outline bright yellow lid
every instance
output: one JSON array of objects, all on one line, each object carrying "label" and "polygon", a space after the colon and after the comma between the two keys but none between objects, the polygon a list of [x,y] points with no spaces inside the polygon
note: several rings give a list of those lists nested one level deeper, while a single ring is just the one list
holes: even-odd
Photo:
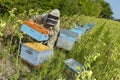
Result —
[{"label": "bright yellow lid", "polygon": [[50,49],[48,46],[41,44],[43,43],[36,42],[32,42],[30,43],[24,43],[24,45],[29,47],[39,52],[42,51]]}]

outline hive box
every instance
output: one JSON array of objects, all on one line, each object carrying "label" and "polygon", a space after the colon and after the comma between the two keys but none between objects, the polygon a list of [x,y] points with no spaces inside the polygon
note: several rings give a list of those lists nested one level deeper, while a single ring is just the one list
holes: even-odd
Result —
[{"label": "hive box", "polygon": [[87,23],[89,24],[85,25],[86,29],[87,33],[88,32],[96,25],[93,23]]},{"label": "hive box", "polygon": [[71,31],[70,30],[62,29],[60,32],[60,34],[58,38],[58,40],[56,46],[60,48],[62,48],[68,51],[70,51],[72,49],[75,42],[77,38],[78,34]]},{"label": "hive box", "polygon": [[80,71],[85,71],[85,68],[82,64],[71,58],[70,59],[66,59],[64,62],[70,69],[77,73],[82,72]]},{"label": "hive box", "polygon": [[36,23],[32,21],[24,20],[23,23],[34,29],[39,32],[43,34],[49,35],[49,30],[44,27],[43,26]]},{"label": "hive box", "polygon": [[38,41],[44,41],[48,40],[49,37],[48,36],[37,31],[25,24],[24,23],[21,27],[21,31],[25,33],[34,39]]},{"label": "hive box", "polygon": [[82,35],[82,33],[83,35],[86,30],[86,28],[84,27],[79,26],[75,28],[74,26],[71,30],[71,31],[77,33],[78,35],[77,39],[79,39]]},{"label": "hive box", "polygon": [[53,50],[51,49],[47,46],[37,42],[34,42],[30,43],[23,43],[21,48],[21,52],[20,56],[22,59],[23,60],[28,63],[36,67],[44,63],[47,59],[53,55]]}]

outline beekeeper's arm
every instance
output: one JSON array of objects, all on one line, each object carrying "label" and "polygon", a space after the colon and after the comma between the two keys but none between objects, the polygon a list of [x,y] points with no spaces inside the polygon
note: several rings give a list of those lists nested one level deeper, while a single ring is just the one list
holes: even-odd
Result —
[{"label": "beekeeper's arm", "polygon": [[31,21],[32,20],[37,23],[39,24],[43,24],[44,20],[44,18],[45,18],[47,14],[44,14],[40,15],[34,15],[31,17]]}]

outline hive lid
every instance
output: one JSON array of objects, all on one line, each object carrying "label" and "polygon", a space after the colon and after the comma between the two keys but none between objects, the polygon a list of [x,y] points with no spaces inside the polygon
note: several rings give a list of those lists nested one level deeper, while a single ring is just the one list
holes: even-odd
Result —
[{"label": "hive lid", "polygon": [[24,20],[24,24],[25,24],[39,32],[43,34],[49,35],[47,34],[49,34],[49,30],[42,26],[32,21],[30,21]]},{"label": "hive lid", "polygon": [[85,67],[80,63],[74,59],[70,58],[71,59],[66,59],[64,62],[67,66],[75,72],[78,73],[82,71],[85,71]]},{"label": "hive lid", "polygon": [[42,44],[43,43],[36,42],[33,42],[29,43],[24,43],[23,45],[27,46],[39,52],[42,51],[51,49],[47,46]]}]

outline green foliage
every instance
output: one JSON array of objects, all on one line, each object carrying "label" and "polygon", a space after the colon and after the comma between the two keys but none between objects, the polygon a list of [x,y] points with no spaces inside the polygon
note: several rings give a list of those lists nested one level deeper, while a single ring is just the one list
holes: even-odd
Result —
[{"label": "green foliage", "polygon": [[101,2],[102,8],[102,12],[101,10],[100,16],[104,18],[109,18],[107,19],[112,18],[112,15],[113,13],[109,4],[109,3],[101,1],[103,2]]},{"label": "green foliage", "polygon": [[[119,46],[119,38],[118,36],[120,28],[119,29],[120,25],[119,22],[110,21],[110,20],[108,21],[104,19],[98,19],[89,17],[81,16],[76,19],[80,20],[78,21],[83,24],[90,23],[91,21],[96,23],[97,25],[92,30],[90,33],[87,33],[82,36],[81,40],[77,42],[75,46],[68,56],[77,59],[79,62],[84,63],[84,64],[88,70],[92,70],[93,72],[93,76],[97,79],[104,80],[117,79],[119,80],[119,78],[118,76],[120,73],[116,72],[118,73],[112,72],[117,69],[119,71],[118,67],[119,65],[118,66],[114,65],[119,63],[115,61],[119,61],[119,48],[115,48]],[[66,23],[67,21],[68,23],[70,19],[69,17],[68,21],[66,19]],[[69,26],[69,22],[68,25],[67,23],[64,25]],[[115,31],[116,35],[113,34]],[[74,15],[73,18],[72,16],[73,20],[74,20]],[[103,75],[105,76],[102,76]]]},{"label": "green foliage", "polygon": [[6,24],[1,18],[0,25],[0,37],[4,36],[3,35],[3,28]]},{"label": "green foliage", "polygon": [[65,1],[59,0],[39,0],[41,1],[37,0],[21,0],[23,1],[17,0],[2,0],[0,4],[2,8],[1,7],[1,12],[3,13],[8,11],[12,9],[13,8],[17,8],[16,14],[19,14],[24,12],[25,10],[27,15],[29,12],[29,10],[34,9],[36,12],[38,9],[38,13],[36,14],[40,14],[46,11],[47,11],[57,8],[60,10],[62,16],[66,15],[69,16],[78,14],[79,15],[94,16],[96,17],[111,18],[112,13],[113,14],[111,9],[108,3],[107,3],[103,0],[98,0],[100,1],[96,0],[63,0]]},{"label": "green foliage", "polygon": [[[65,28],[70,29],[71,25],[76,23],[85,24],[93,22],[97,24],[96,25],[90,32],[84,34],[76,43],[73,48],[70,52],[67,52],[63,50],[60,50],[56,48],[54,50],[54,56],[45,63],[40,69],[36,69],[31,67],[20,60],[19,61],[20,49],[20,43],[21,41],[26,39],[20,31],[20,27],[22,23],[22,20],[27,19],[32,15],[38,13],[39,11],[31,9],[29,11],[28,15],[26,15],[26,12],[21,13],[17,15],[16,14],[17,9],[13,8],[10,12],[10,16],[8,18],[8,15],[1,17],[2,18],[1,25],[4,23],[5,28],[10,27],[14,28],[13,34],[7,35],[3,41],[1,39],[2,44],[6,44],[5,45],[4,49],[0,58],[4,59],[9,58],[10,64],[11,64],[10,68],[14,66],[15,72],[12,72],[12,74],[7,76],[8,72],[2,71],[2,75],[6,73],[5,79],[11,79],[15,80],[19,79],[22,80],[26,79],[35,80],[55,80],[59,79],[68,80],[87,80],[85,79],[92,80],[96,79],[101,80],[111,80],[111,79],[115,80],[119,80],[120,78],[120,68],[119,70],[120,64],[120,37],[119,33],[120,29],[120,24],[119,22],[103,19],[96,18],[92,17],[82,16],[84,15],[78,16],[79,15],[69,16],[70,17],[66,16],[61,17],[61,28]],[[73,58],[84,65],[86,69],[86,70],[79,74],[78,75],[73,72],[64,64],[64,60],[69,58]],[[4,35],[1,36],[3,39],[6,34],[2,33],[4,32],[4,27],[1,27],[2,31],[0,32]],[[13,38],[16,36],[18,38]],[[4,64],[2,62],[2,65],[6,65]],[[86,0],[86,4],[87,2],[87,0]],[[32,39],[29,40],[32,41]],[[117,34],[112,34],[115,33]]]}]

